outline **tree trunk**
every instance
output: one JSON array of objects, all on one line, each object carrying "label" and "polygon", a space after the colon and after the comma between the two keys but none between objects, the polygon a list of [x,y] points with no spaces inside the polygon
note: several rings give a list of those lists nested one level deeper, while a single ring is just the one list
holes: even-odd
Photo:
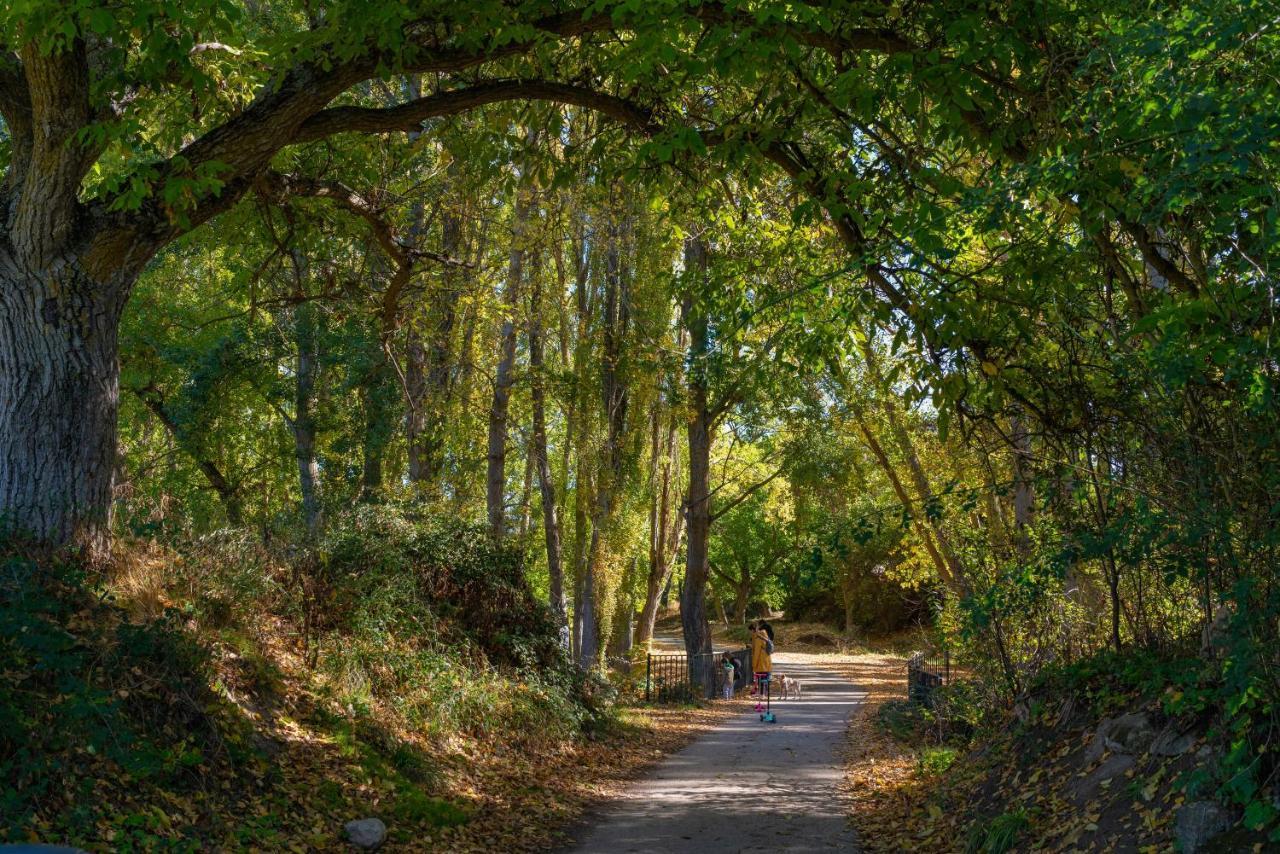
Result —
[{"label": "tree trunk", "polygon": [[549,605],[563,647],[569,648],[569,637],[563,571],[561,560],[561,535],[555,488],[548,457],[548,444],[546,436],[543,315],[541,278],[535,275],[531,279],[531,310],[528,337],[532,406],[532,449],[541,498],[549,584]]},{"label": "tree trunk", "polygon": [[318,533],[321,520],[320,478],[316,450],[316,431],[312,408],[314,389],[319,369],[319,345],[313,304],[303,302],[295,307],[294,314],[294,332],[298,352],[296,365],[294,413],[290,426],[294,438],[295,454],[299,476],[302,511],[308,534],[313,537]]},{"label": "tree trunk", "polygon": [[[411,329],[409,335],[406,381],[409,399],[407,424],[409,480],[419,494],[438,491],[442,472],[445,429],[452,392],[452,342],[461,287],[455,268],[446,264],[442,269],[440,286],[429,301],[429,317],[433,325],[425,342],[420,334]],[[458,258],[462,248],[462,217],[454,211],[446,210],[441,217],[441,245],[446,258]]]},{"label": "tree trunk", "polygon": [[751,589],[751,583],[749,578],[739,582],[735,585],[734,614],[738,626],[745,626],[747,619],[747,609],[749,604]]},{"label": "tree trunk", "polygon": [[495,374],[493,394],[489,415],[486,486],[486,502],[489,531],[495,541],[501,540],[505,532],[505,467],[508,432],[508,414],[511,391],[514,381],[514,367],[516,348],[515,314],[519,305],[519,295],[524,275],[524,243],[530,205],[521,188],[517,194],[507,280],[504,296],[505,311],[500,330],[499,356]]},{"label": "tree trunk", "polygon": [[[705,602],[708,573],[708,544],[711,519],[710,504],[710,460],[712,419],[709,412],[707,368],[709,333],[707,317],[692,294],[685,294],[682,311],[690,342],[688,377],[689,403],[692,409],[688,424],[689,484],[686,499],[687,534],[685,575],[680,602],[686,652],[690,655],[711,653],[712,643]],[[691,238],[685,241],[685,270],[692,276],[704,279],[707,265],[707,248],[699,239]]]},{"label": "tree trunk", "polygon": [[1020,553],[1025,558],[1029,556],[1031,545],[1028,530],[1033,521],[1034,495],[1030,472],[1031,452],[1030,437],[1023,419],[1020,413],[1010,416],[1010,438],[1013,448],[1015,542]]},{"label": "tree trunk", "polygon": [[78,259],[62,260],[45,270],[23,269],[0,252],[0,513],[11,526],[47,544],[80,548],[92,562],[108,557],[116,451],[118,392],[117,332],[124,297],[133,280],[94,281],[82,269]]},{"label": "tree trunk", "polygon": [[169,413],[160,392],[153,385],[143,389],[133,389],[134,393],[162,424],[177,444],[191,457],[221,501],[229,524],[237,527],[243,525],[243,508],[238,488],[226,477],[216,462],[210,459]]},{"label": "tree trunk", "polygon": [[662,458],[655,457],[655,463],[660,463],[660,474],[650,513],[650,553],[645,598],[638,621],[636,639],[637,645],[647,645],[652,638],[654,625],[662,594],[669,590],[669,583],[683,528],[683,514],[675,514],[675,525],[672,529],[672,483],[674,470],[676,420],[674,413],[669,418],[664,442],[657,452]]},{"label": "tree trunk", "polygon": [[[882,408],[896,444],[906,463],[907,468],[922,508],[927,508],[935,504],[935,497],[930,483],[917,454],[914,445],[903,421],[892,389],[879,370],[878,361],[867,339],[859,339],[868,372],[882,398]],[[924,514],[935,541],[930,550],[938,555],[947,568],[943,579],[958,593],[962,595],[968,590],[968,581],[959,558],[951,544],[941,519],[931,515],[925,509]],[[884,463],[887,472],[891,469],[886,457]],[[869,436],[870,432],[863,423],[863,432]]]},{"label": "tree trunk", "polygon": [[[629,276],[624,273],[621,265],[620,228],[614,227],[607,252],[602,324],[603,350],[601,362],[601,400],[607,427],[605,444],[602,451],[591,520],[592,532],[584,582],[584,597],[593,596],[597,580],[603,574],[605,559],[604,538],[612,524],[615,508],[615,496],[623,490],[624,462],[623,444],[629,401],[629,390],[620,371],[623,343],[630,325],[630,299]],[[593,667],[599,652],[598,629],[584,621],[578,662],[583,669]]]},{"label": "tree trunk", "polygon": [[384,466],[386,450],[394,431],[394,401],[396,391],[390,366],[385,353],[380,347],[370,354],[373,365],[360,389],[360,397],[364,418],[362,448],[362,470],[360,500],[374,503],[383,497],[385,473]]},{"label": "tree trunk", "polygon": [[520,514],[516,537],[517,550],[522,556],[526,554],[529,534],[532,518],[531,500],[535,461],[533,451],[526,440],[525,457],[525,464],[519,503]]}]

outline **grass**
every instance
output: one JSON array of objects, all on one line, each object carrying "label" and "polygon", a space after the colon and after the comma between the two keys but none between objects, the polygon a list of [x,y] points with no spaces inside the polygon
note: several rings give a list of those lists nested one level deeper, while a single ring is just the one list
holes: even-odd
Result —
[{"label": "grass", "polygon": [[953,747],[940,746],[936,747],[926,747],[919,752],[917,760],[917,775],[924,777],[931,777],[941,774],[951,767],[959,756],[959,751]]},{"label": "grass", "polygon": [[1031,824],[1027,811],[1021,808],[1004,813],[986,822],[978,820],[971,825],[965,850],[967,854],[1004,854],[1014,849],[1021,836],[1030,828]]}]

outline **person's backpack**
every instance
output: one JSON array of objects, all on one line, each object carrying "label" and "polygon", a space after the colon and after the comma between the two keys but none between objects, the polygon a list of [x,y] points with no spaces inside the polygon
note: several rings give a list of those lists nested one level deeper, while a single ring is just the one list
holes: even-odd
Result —
[{"label": "person's backpack", "polygon": [[767,654],[771,656],[774,650],[774,641],[770,638],[765,638],[765,650]]}]

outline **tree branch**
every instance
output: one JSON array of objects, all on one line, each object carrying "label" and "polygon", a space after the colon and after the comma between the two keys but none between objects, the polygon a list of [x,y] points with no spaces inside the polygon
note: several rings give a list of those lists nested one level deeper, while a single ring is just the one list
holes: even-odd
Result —
[{"label": "tree branch", "polygon": [[741,494],[725,505],[709,515],[710,522],[713,522],[720,518],[732,509],[743,502],[753,494],[780,476],[786,468],[781,466],[779,469],[769,476],[744,490]]},{"label": "tree branch", "polygon": [[292,143],[309,142],[338,133],[349,132],[379,133],[395,131],[409,132],[419,130],[422,123],[428,119],[456,114],[493,103],[515,100],[539,100],[582,107],[604,114],[634,129],[656,135],[661,129],[649,110],[633,102],[585,87],[542,80],[511,79],[487,81],[421,98],[390,108],[336,107],[321,111],[303,123],[293,138]]},{"label": "tree branch", "polygon": [[[78,185],[98,152],[88,150],[76,140],[76,135],[93,120],[89,100],[90,81],[85,44],[76,38],[61,52],[46,54],[33,42],[24,46],[20,68],[24,69],[30,108],[30,145],[28,163],[22,178],[11,228],[13,245],[24,262],[34,267],[43,266],[66,245],[76,224]],[[9,75],[16,69],[13,63],[7,63]]]}]

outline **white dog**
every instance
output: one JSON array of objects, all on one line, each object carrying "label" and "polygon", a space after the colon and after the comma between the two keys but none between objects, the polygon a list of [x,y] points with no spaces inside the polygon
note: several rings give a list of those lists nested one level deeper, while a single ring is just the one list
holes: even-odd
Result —
[{"label": "white dog", "polygon": [[780,690],[781,699],[801,699],[802,693],[802,684],[797,678],[788,676],[785,674],[774,674],[772,678],[777,682]]}]

